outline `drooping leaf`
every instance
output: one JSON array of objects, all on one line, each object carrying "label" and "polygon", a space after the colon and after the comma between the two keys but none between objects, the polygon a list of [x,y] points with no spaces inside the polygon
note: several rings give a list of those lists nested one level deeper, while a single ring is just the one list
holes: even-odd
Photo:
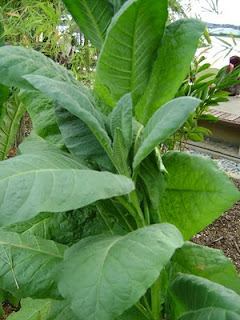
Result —
[{"label": "drooping leaf", "polygon": [[171,260],[170,266],[168,270],[169,276],[172,280],[178,272],[184,273],[191,274],[202,277],[214,282],[218,283],[240,294],[240,279],[234,266],[230,259],[226,258],[221,250],[218,250],[188,242],[186,242],[182,248],[176,250]]},{"label": "drooping leaf", "polygon": [[86,238],[71,247],[66,253],[64,262],[61,266],[61,271],[58,278],[60,291],[64,297],[70,299],[73,311],[78,319],[99,320],[109,320],[115,318],[136,303],[139,299],[153,283],[158,277],[161,270],[169,260],[176,248],[182,246],[182,239],[181,235],[177,229],[171,225],[167,224],[156,224],[135,231],[123,236],[99,236]]},{"label": "drooping leaf", "polygon": [[96,48],[100,50],[105,38],[106,31],[111,20],[113,15],[113,8],[107,0],[63,0],[68,10],[71,14],[81,30],[82,30],[87,39],[89,39]]},{"label": "drooping leaf", "polygon": [[57,123],[54,110],[54,102],[43,94],[35,90],[33,91],[25,90],[21,90],[20,95],[19,93],[19,98],[23,103],[30,116],[33,126],[33,128],[38,135],[43,138],[61,148],[63,147],[64,143],[59,129]]},{"label": "drooping leaf", "polygon": [[[25,138],[18,148],[20,154],[41,154],[52,153],[62,155],[70,158],[74,158],[70,154],[61,150],[56,146],[42,138],[38,135],[36,133],[33,129],[29,136]],[[86,168],[82,163],[82,167]],[[76,158],[73,159],[76,161]]]},{"label": "drooping leaf", "polygon": [[50,310],[52,302],[52,300],[48,299],[35,300],[30,298],[26,298],[21,300],[21,308],[18,312],[14,312],[8,316],[8,320],[22,320],[20,319],[29,320],[44,320],[48,319],[46,318]]},{"label": "drooping leaf", "polygon": [[104,161],[109,164],[108,166],[110,169],[111,165],[109,158],[101,145],[93,133],[86,124],[86,123],[70,113],[70,112],[63,108],[58,104],[56,104],[55,109],[56,118],[65,144],[69,151],[80,159],[87,162],[95,162],[100,164]]},{"label": "drooping leaf", "polygon": [[161,199],[159,206],[160,213],[163,221],[171,223],[178,227],[186,240],[190,239],[195,234],[203,229],[217,218],[235,202],[240,198],[240,194],[224,173],[220,171],[215,163],[211,160],[201,156],[194,156],[186,153],[178,152],[169,152],[163,156],[163,161],[166,168],[169,173],[167,188]]},{"label": "drooping leaf", "polygon": [[37,51],[15,46],[5,46],[0,49],[0,83],[10,86],[16,87],[21,89],[34,90],[31,84],[22,77],[28,74],[43,75],[50,78],[65,81],[81,89],[90,98],[89,90],[78,82],[75,78],[73,74],[66,69],[45,56],[41,53]]},{"label": "drooping leaf", "polygon": [[160,1],[150,0],[129,0],[124,4],[113,18],[108,30],[105,41],[100,54],[97,66],[96,77],[97,80],[95,88],[102,99],[108,102],[110,96],[115,102],[128,92],[132,92],[133,104],[134,105],[142,94],[147,84],[151,73],[153,61],[155,60],[158,47],[162,38],[167,18],[167,0]]},{"label": "drooping leaf", "polygon": [[168,101],[174,98],[175,95],[182,82],[188,73],[190,64],[198,45],[198,41],[204,30],[205,26],[203,22],[193,19],[182,19],[168,25],[165,30],[163,41],[159,49],[157,58],[154,64],[150,80],[146,89],[136,108],[136,117],[141,123],[146,124],[156,110]]},{"label": "drooping leaf", "polygon": [[24,105],[21,103],[17,97],[17,94],[13,94],[5,103],[2,109],[2,111],[0,115],[0,161],[5,159],[9,150],[13,144],[16,138],[17,131],[19,127],[20,121],[25,111]]},{"label": "drooping leaf", "polygon": [[144,158],[145,158],[152,152],[155,147],[166,139],[182,126],[192,112],[199,106],[200,100],[195,98],[189,97],[181,97],[173,100],[167,103],[154,113],[144,129],[140,146],[134,158],[133,168],[136,168]]},{"label": "drooping leaf", "polygon": [[132,108],[132,103],[131,94],[126,94],[117,102],[116,106],[113,110],[111,116],[111,133],[115,140],[115,132],[116,128],[117,128],[121,129],[125,143],[125,145],[129,152],[132,142],[132,115],[133,117]]},{"label": "drooping leaf", "polygon": [[0,226],[9,225],[18,222],[27,220],[35,216],[40,212],[61,212],[79,208],[87,205],[100,199],[110,198],[119,195],[130,193],[134,188],[133,182],[129,179],[119,175],[115,175],[108,172],[101,172],[82,169],[82,164],[63,154],[50,152],[42,154],[25,154],[0,163]]},{"label": "drooping leaf", "polygon": [[25,297],[46,298],[50,297],[59,299],[61,297],[59,293],[54,279],[57,265],[63,260],[63,255],[64,251],[67,247],[52,241],[29,235],[22,235],[11,232],[0,231],[0,287],[9,292],[16,297]]},{"label": "drooping leaf", "polygon": [[54,80],[43,76],[28,75],[24,77],[34,86],[34,87],[42,92],[54,100],[67,110],[72,114],[80,119],[86,123],[93,133],[108,155],[111,155],[112,151],[111,146],[111,141],[105,129],[105,125],[101,113],[94,106],[91,101],[85,93],[70,84],[66,83],[63,81]]},{"label": "drooping leaf", "polygon": [[[192,319],[206,319],[217,320],[221,319],[226,320],[230,319],[232,320],[239,319],[240,315],[240,296],[233,291],[228,289],[221,285],[212,282],[206,279],[192,275],[184,274],[178,274],[170,287],[169,294],[168,308],[169,318],[173,320],[181,319],[190,319],[187,315],[184,315],[185,312],[192,312],[192,317],[195,313],[198,316],[191,318]],[[229,318],[225,315],[229,313]],[[215,317],[219,314],[220,318]],[[231,311],[234,315],[232,318]],[[202,318],[204,314],[206,318]]]}]

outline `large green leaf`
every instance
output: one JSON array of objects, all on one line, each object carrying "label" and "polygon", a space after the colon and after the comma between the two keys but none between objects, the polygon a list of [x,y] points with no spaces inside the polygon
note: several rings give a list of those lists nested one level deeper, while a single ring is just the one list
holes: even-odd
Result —
[{"label": "large green leaf", "polygon": [[0,112],[1,114],[2,107],[5,101],[7,101],[7,100],[9,97],[11,92],[9,88],[6,86],[0,84]]},{"label": "large green leaf", "polygon": [[188,19],[184,20],[179,20],[170,24],[166,28],[162,44],[158,52],[157,58],[154,64],[150,80],[144,94],[136,107],[136,117],[141,123],[146,124],[156,110],[169,100],[173,99],[182,82],[188,73],[191,61],[198,45],[199,38],[203,33],[205,26],[204,22],[192,19]]},{"label": "large green leaf", "polygon": [[[105,200],[101,202],[105,205],[97,205],[99,212],[103,207],[104,212],[100,216],[95,206],[88,206],[72,211],[53,214],[45,212],[39,214],[35,217],[29,220],[11,225],[3,228],[5,230],[25,234],[35,235],[45,239],[53,240],[59,243],[69,245],[69,246],[83,238],[92,235],[103,234],[109,234],[112,232],[119,234],[121,230],[119,226],[118,212],[116,207],[107,205],[110,201]],[[105,221],[102,217],[102,215],[109,220],[107,226]],[[108,211],[111,207],[112,211],[108,212]]]},{"label": "large green leaf", "polygon": [[115,140],[115,131],[117,128],[121,129],[123,136],[125,145],[129,152],[132,142],[132,134],[133,136],[132,129],[132,119],[133,115],[132,110],[132,103],[131,94],[126,94],[118,101],[115,107],[112,112],[111,117],[111,133]]},{"label": "large green leaf", "polygon": [[129,193],[135,188],[133,182],[125,177],[108,173],[82,169],[82,165],[73,159],[62,154],[50,152],[42,154],[22,155],[0,163],[0,225],[9,225],[21,221],[27,220],[41,212],[60,212],[80,208],[98,200],[112,197]]},{"label": "large green leaf", "polygon": [[44,93],[51,98],[59,103],[63,107],[75,116],[84,121],[91,130],[108,155],[112,155],[111,141],[106,131],[104,122],[101,113],[95,107],[91,101],[86,94],[74,86],[63,81],[60,81],[41,76],[29,75],[24,77],[37,89]]},{"label": "large green leaf", "polygon": [[145,158],[152,152],[155,147],[166,139],[182,126],[189,116],[198,106],[201,101],[198,99],[190,97],[182,97],[173,100],[167,103],[153,114],[151,118],[144,129],[139,148],[134,158],[133,167],[136,168],[144,158]]},{"label": "large green leaf", "polygon": [[226,287],[233,290],[240,295],[240,279],[234,266],[230,259],[226,258],[221,250],[218,250],[194,244],[190,242],[186,242],[184,246],[176,251],[171,259],[171,263],[168,269],[169,276],[172,280],[178,272],[191,274],[202,277],[225,286]]},{"label": "large green leaf", "polygon": [[159,208],[162,220],[176,225],[183,234],[185,239],[189,239],[198,232],[211,223],[217,218],[235,202],[239,199],[240,195],[236,188],[225,174],[219,170],[216,164],[211,160],[201,156],[194,156],[187,153],[175,152],[169,152],[163,156],[163,162],[169,174],[167,188],[160,201]]},{"label": "large green leaf", "polygon": [[127,0],[106,0],[111,4],[112,4],[114,8],[114,12],[116,13]]},{"label": "large green leaf", "polygon": [[240,318],[239,314],[236,313],[229,310],[215,308],[210,307],[196,311],[192,311],[184,313],[178,320],[207,320],[239,320]]},{"label": "large green leaf", "polygon": [[[183,274],[179,274],[175,279],[172,284],[169,291],[168,311],[170,319],[175,320],[177,319],[186,312],[193,312],[192,317],[195,313],[197,318],[193,317],[191,319],[205,319],[218,320],[222,319],[227,320],[235,320],[240,318],[240,296],[233,291],[228,289],[221,285],[212,282],[203,278],[192,275]],[[187,315],[186,315],[179,319],[190,319]],[[231,311],[234,315],[232,318]],[[217,317],[218,313],[221,317]],[[202,318],[204,314],[206,318]]]},{"label": "large green leaf", "polygon": [[15,46],[5,46],[0,49],[0,83],[10,86],[16,87],[22,89],[32,90],[33,88],[28,81],[26,81],[22,76],[33,73],[36,75],[43,75],[54,79],[63,80],[76,86],[81,88],[82,92],[84,90],[85,94],[89,94],[87,88],[82,85],[75,79],[74,75],[65,68],[55,63],[52,59],[48,58],[41,53],[37,51]]},{"label": "large green leaf", "polygon": [[115,318],[137,302],[140,298],[158,277],[160,272],[169,260],[176,249],[182,245],[182,237],[178,230],[173,226],[169,224],[157,224],[142,228],[123,236],[98,236],[85,238],[67,250],[64,263],[61,266],[61,271],[58,277],[60,291],[64,297],[71,300],[73,310],[78,319],[99,320],[109,320]]},{"label": "large green leaf", "polygon": [[67,247],[52,241],[43,239],[32,235],[22,235],[11,232],[0,231],[0,288],[1,288],[9,292],[16,297],[29,297],[44,298],[51,297],[60,298],[54,278],[56,272],[55,268],[63,259],[63,255],[64,251]]},{"label": "large green leaf", "polygon": [[48,299],[34,300],[30,298],[26,298],[21,300],[21,307],[20,311],[16,312],[14,312],[8,316],[8,320],[23,320],[21,319],[28,320],[44,320],[48,319],[46,318],[51,308],[52,300]]},{"label": "large green leaf", "polygon": [[50,142],[61,148],[64,144],[61,135],[56,119],[54,109],[54,105],[53,101],[40,92],[38,92],[35,90],[21,90],[19,97],[23,103],[30,116],[35,132],[40,136]]},{"label": "large green leaf", "polygon": [[2,109],[2,111],[0,115],[0,160],[4,160],[7,156],[7,154],[9,150],[13,144],[16,138],[17,131],[19,127],[19,124],[21,119],[24,114],[25,110],[24,106],[19,100],[16,93],[14,93],[5,103]]},{"label": "large green leaf", "polygon": [[123,314],[115,319],[116,320],[144,320],[148,319],[135,307],[133,307],[131,308],[123,313]]},{"label": "large green leaf", "polygon": [[50,312],[44,320],[75,320],[77,319],[74,315],[70,307],[70,303],[66,300],[63,300],[59,301],[53,300],[52,303]]},{"label": "large green leaf", "polygon": [[125,3],[114,17],[109,27],[104,44],[101,51],[98,62],[96,75],[97,81],[96,90],[103,99],[107,101],[105,95],[102,91],[102,87],[109,90],[108,95],[116,102],[126,93],[131,92],[133,97],[133,103],[134,105],[142,94],[148,82],[151,73],[153,61],[155,60],[158,47],[164,32],[165,25],[167,18],[167,0],[160,1],[152,0],[130,0]]},{"label": "large green leaf", "polygon": [[63,0],[69,11],[78,25],[80,29],[96,48],[100,50],[103,43],[108,26],[112,18],[113,12],[113,8],[107,0]]},{"label": "large green leaf", "polygon": [[3,46],[4,46],[5,42],[4,35],[3,37],[4,31],[4,29],[1,23],[0,24],[0,47]]},{"label": "large green leaf", "polygon": [[93,133],[86,124],[86,123],[70,113],[70,112],[63,108],[58,104],[56,104],[55,109],[56,118],[65,144],[69,151],[80,159],[88,163],[89,161],[93,163],[96,162],[101,164],[105,161],[106,163],[110,161],[106,153],[101,145]]},{"label": "large green leaf", "polygon": [[[145,159],[141,163],[138,174],[140,176],[144,183],[146,188],[145,192],[147,193],[152,205],[154,209],[158,211],[159,202],[163,193],[164,193],[167,184],[166,182],[166,178],[164,172],[161,171],[158,165],[158,160],[154,153],[152,153]],[[160,221],[160,217],[159,217],[155,220],[153,216],[153,221]]]}]

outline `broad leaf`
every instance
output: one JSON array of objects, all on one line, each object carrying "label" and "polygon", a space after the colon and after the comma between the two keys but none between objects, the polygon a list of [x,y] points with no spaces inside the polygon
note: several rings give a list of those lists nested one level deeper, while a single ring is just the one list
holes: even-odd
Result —
[{"label": "broad leaf", "polygon": [[36,75],[43,75],[47,77],[64,81],[78,87],[83,91],[90,97],[89,90],[78,82],[75,78],[73,74],[66,69],[45,56],[41,53],[37,51],[15,46],[6,46],[1,48],[0,49],[0,83],[10,86],[16,87],[22,89],[33,90],[33,87],[22,77],[25,75],[34,73]]},{"label": "broad leaf", "polygon": [[3,36],[4,32],[4,29],[1,23],[0,24],[0,48],[2,45],[3,47],[5,43],[4,34]]},{"label": "broad leaf", "polygon": [[115,319],[116,320],[144,320],[148,319],[135,307],[133,307],[131,308],[123,313],[123,314]]},{"label": "broad leaf", "polygon": [[56,104],[55,109],[56,118],[65,144],[69,151],[74,155],[87,163],[90,161],[92,163],[96,162],[96,163],[100,164],[104,162],[109,163],[108,167],[111,168],[111,163],[106,153],[101,145],[93,133],[86,124],[86,123],[70,113],[70,112],[60,106],[61,105]]},{"label": "broad leaf", "polygon": [[115,135],[113,145],[113,149],[115,161],[117,163],[118,167],[118,172],[119,172],[124,175],[129,177],[130,175],[130,167],[128,163],[128,154],[129,150],[126,146],[124,137],[121,129],[120,128],[116,128],[115,131]]},{"label": "broad leaf", "polygon": [[236,313],[229,310],[222,309],[209,307],[208,308],[197,310],[199,311],[192,311],[184,313],[178,320],[207,320],[239,320],[240,318],[239,314]]},{"label": "broad leaf", "polygon": [[[231,319],[231,320],[239,319],[240,315],[240,296],[233,291],[228,289],[221,285],[212,282],[203,278],[191,275],[183,274],[179,274],[175,279],[172,284],[169,291],[168,311],[170,320],[176,320],[186,312],[195,311],[197,316],[190,319],[206,319],[217,320],[222,319],[226,320]],[[235,317],[222,317],[230,312],[234,314]],[[218,313],[222,316],[219,318],[215,317]],[[189,319],[191,318],[183,316],[181,319]],[[204,314],[206,318],[202,318]]]},{"label": "broad leaf", "polygon": [[[151,73],[153,61],[155,60],[158,47],[162,38],[167,18],[167,0],[160,1],[150,0],[130,0],[125,3],[114,17],[109,27],[104,44],[101,51],[98,62],[96,75],[97,81],[96,90],[107,103],[110,95],[115,102],[128,92],[132,92],[133,102],[134,105],[142,94],[148,82]],[[108,94],[102,91],[104,87],[104,91],[109,90]]]},{"label": "broad leaf", "polygon": [[[72,211],[53,214],[47,212],[38,214],[37,216],[27,221],[11,225],[2,229],[9,231],[25,234],[35,235],[45,239],[53,240],[59,243],[69,245],[69,246],[83,238],[92,235],[103,234],[101,233],[107,234],[112,232],[119,234],[121,230],[116,216],[118,216],[116,208],[113,205],[114,211],[107,212],[108,205],[107,207],[108,201],[104,200],[101,209],[103,206],[104,213],[99,214],[95,206],[88,206]],[[108,218],[107,226],[105,220],[101,217],[103,216]],[[98,210],[101,211],[99,203],[97,204]]]},{"label": "broad leaf", "polygon": [[66,251],[65,260],[61,267],[61,271],[58,277],[60,291],[64,297],[71,300],[73,310],[78,319],[99,320],[109,320],[115,318],[137,302],[140,298],[158,277],[160,272],[169,260],[177,247],[182,245],[182,238],[180,233],[174,226],[167,224],[156,224],[135,231],[124,236],[99,236],[86,238],[74,245]]},{"label": "broad leaf", "polygon": [[113,8],[107,0],[63,0],[68,10],[71,14],[81,30],[82,30],[87,39],[89,39],[96,48],[100,50],[103,43],[108,26],[112,18],[113,12]]},{"label": "broad leaf", "polygon": [[13,94],[5,103],[2,109],[2,111],[0,117],[0,160],[4,160],[7,156],[7,154],[9,150],[13,144],[16,138],[16,136],[20,121],[23,115],[24,115],[25,109],[22,103],[21,103],[17,97],[17,94]]},{"label": "broad leaf", "polygon": [[61,135],[61,133],[58,127],[54,110],[54,105],[53,101],[40,92],[35,91],[37,90],[32,91],[22,90],[19,95],[20,99],[23,103],[30,116],[35,132],[41,137],[61,148],[62,148],[64,144]]},{"label": "broad leaf", "polygon": [[163,156],[163,162],[169,174],[167,188],[160,201],[159,208],[162,220],[173,224],[178,227],[183,234],[186,240],[190,239],[195,234],[203,229],[217,218],[235,202],[240,198],[240,194],[224,173],[220,171],[215,163],[211,160],[201,156],[193,156],[187,153],[173,152],[169,152]]},{"label": "broad leaf", "polygon": [[83,170],[81,164],[71,158],[64,155],[52,152],[43,154],[22,155],[1,163],[0,164],[0,225],[9,225],[21,221],[27,220],[35,216],[40,212],[60,212],[79,208],[87,205],[100,199],[110,198],[116,196],[130,193],[134,188],[133,182],[125,177],[105,172],[99,172],[91,170]]},{"label": "broad leaf", "polygon": [[2,107],[5,101],[7,101],[7,100],[9,97],[11,92],[9,88],[6,86],[0,84],[0,114],[2,111],[1,112],[2,108]]},{"label": "broad leaf", "polygon": [[[62,155],[68,157],[66,158],[71,158],[75,160],[76,162],[76,158],[74,158],[68,153],[61,150],[56,146],[37,135],[35,131],[33,130],[32,130],[29,136],[25,138],[18,148],[20,154],[45,154],[52,153]],[[87,167],[85,167],[82,163],[82,167],[87,169]]]},{"label": "broad leaf", "polygon": [[178,272],[186,273],[191,274],[202,277],[225,286],[226,287],[233,290],[240,295],[240,279],[234,266],[230,259],[226,258],[221,250],[218,250],[194,244],[190,242],[186,242],[181,249],[177,249],[171,260],[171,263],[168,270],[169,276],[172,280]]},{"label": "broad leaf", "polygon": [[66,300],[63,300],[59,301],[53,300],[52,303],[50,312],[44,320],[75,320],[78,318],[76,317],[75,317],[70,307],[70,303]]},{"label": "broad leaf", "polygon": [[132,103],[131,94],[126,94],[117,102],[116,106],[113,110],[111,116],[111,124],[110,122],[112,136],[115,141],[115,131],[117,128],[121,129],[125,143],[124,143],[129,152],[132,142],[132,115],[133,117],[132,110]]},{"label": "broad leaf", "polygon": [[127,0],[107,0],[109,3],[113,5],[114,9],[114,13],[116,13]]},{"label": "broad leaf", "polygon": [[156,146],[165,140],[184,124],[184,123],[192,112],[196,109],[201,101],[198,99],[190,97],[182,97],[173,100],[167,103],[153,114],[143,131],[142,140],[138,150],[134,158],[133,167],[136,168],[144,158],[146,158],[153,150]]},{"label": "broad leaf", "polygon": [[21,300],[21,307],[20,311],[16,312],[14,312],[8,316],[8,320],[22,320],[20,319],[29,320],[45,320],[50,310],[52,302],[50,299],[34,300],[30,298],[26,298]]},{"label": "broad leaf", "polygon": [[143,96],[136,107],[136,117],[141,123],[146,124],[156,110],[168,101],[174,98],[175,95],[182,82],[188,73],[193,56],[197,48],[200,36],[203,34],[205,26],[204,22],[192,19],[187,19],[185,20],[179,20],[170,24],[166,28],[162,44],[159,49],[157,58],[154,64],[150,80]]},{"label": "broad leaf", "polygon": [[29,235],[21,235],[16,233],[0,231],[0,288],[1,288],[9,292],[16,297],[28,297],[45,298],[50,297],[57,298],[61,297],[58,291],[54,279],[57,265],[63,260],[63,255],[64,251],[67,247],[52,241]]},{"label": "broad leaf", "polygon": [[64,82],[55,80],[46,77],[31,75],[29,75],[24,77],[37,89],[44,93],[51,98],[59,103],[63,107],[75,116],[84,121],[91,130],[108,155],[112,156],[111,155],[112,151],[111,146],[111,141],[105,129],[105,125],[101,113],[97,110],[88,97],[85,93],[80,90],[72,85]]},{"label": "broad leaf", "polygon": [[57,64],[52,60],[48,58],[41,53],[37,51],[28,49],[22,47],[10,46],[7,46],[0,48],[0,82],[8,86],[16,87],[21,89],[25,89],[32,90],[33,88],[22,76],[33,73],[36,74],[48,76],[50,78],[65,80],[66,82],[74,84],[82,87],[79,82],[75,79],[73,74],[63,67]]},{"label": "broad leaf", "polygon": [[[166,178],[164,172],[161,171],[158,166],[158,160],[154,153],[152,153],[145,159],[141,163],[138,174],[140,176],[144,183],[146,188],[145,192],[147,193],[152,205],[154,209],[158,211],[159,203],[161,197],[165,190],[167,185]],[[155,221],[160,221],[160,217],[156,218],[158,219],[152,219]]]}]

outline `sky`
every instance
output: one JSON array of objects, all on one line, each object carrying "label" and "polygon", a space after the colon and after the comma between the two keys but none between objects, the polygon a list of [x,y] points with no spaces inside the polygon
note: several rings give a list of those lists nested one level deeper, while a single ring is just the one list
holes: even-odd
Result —
[{"label": "sky", "polygon": [[[207,2],[207,0],[192,0],[190,1],[192,8],[192,15],[193,17],[196,13],[200,15],[203,21],[214,23],[228,24],[232,24],[240,26],[240,0],[219,0],[218,2],[219,14],[207,12],[208,11],[203,9],[206,8],[210,8]],[[190,0],[183,0],[182,2],[187,4]],[[215,1],[217,0],[208,0],[208,2]]]},{"label": "sky", "polygon": [[[212,23],[229,24],[240,26],[240,0],[218,0],[219,5],[218,7],[220,15],[212,12],[208,12],[203,8],[209,8],[207,2],[216,2],[216,0],[181,0],[181,3],[186,5],[190,2],[192,10],[190,14],[193,18],[197,14],[199,18],[206,22]],[[213,67],[220,68],[229,63],[229,59],[232,55],[236,55],[240,56],[240,39],[236,37],[237,45],[232,46],[235,48],[226,56],[228,49],[222,51],[224,47],[223,43],[214,37],[211,37],[212,43],[212,48],[203,54],[207,57],[207,62],[211,63]],[[231,43],[233,41],[228,37],[220,37],[223,39]],[[200,54],[201,50],[199,48],[198,53]]]}]

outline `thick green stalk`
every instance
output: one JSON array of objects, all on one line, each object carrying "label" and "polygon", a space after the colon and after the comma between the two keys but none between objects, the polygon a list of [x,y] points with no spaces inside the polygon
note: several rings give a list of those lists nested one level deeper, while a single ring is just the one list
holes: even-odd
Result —
[{"label": "thick green stalk", "polygon": [[159,298],[161,286],[160,283],[160,275],[153,285],[151,289],[151,294],[152,308],[152,312],[154,320],[159,320],[161,319],[160,310],[160,300]]},{"label": "thick green stalk", "polygon": [[135,190],[133,191],[129,194],[130,203],[131,202],[136,210],[138,217],[138,221],[140,224],[139,228],[140,227],[144,227],[146,225],[143,213],[139,204],[139,202],[137,194]]}]

